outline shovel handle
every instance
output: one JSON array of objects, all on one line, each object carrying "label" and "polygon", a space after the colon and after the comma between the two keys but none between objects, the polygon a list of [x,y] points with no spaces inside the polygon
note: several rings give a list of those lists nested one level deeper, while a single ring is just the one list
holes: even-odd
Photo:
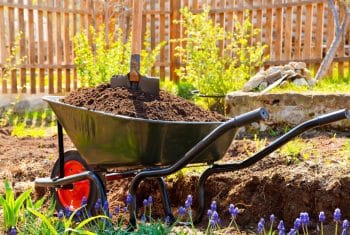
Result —
[{"label": "shovel handle", "polygon": [[133,6],[132,33],[132,52],[130,64],[130,75],[129,77],[130,81],[134,82],[138,82],[139,80],[140,63],[141,43],[142,20],[142,13],[143,1],[141,0],[134,0],[133,2]]}]

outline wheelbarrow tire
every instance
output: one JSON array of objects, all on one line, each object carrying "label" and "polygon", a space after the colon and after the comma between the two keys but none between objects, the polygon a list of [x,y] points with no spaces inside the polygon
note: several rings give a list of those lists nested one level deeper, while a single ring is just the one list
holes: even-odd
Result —
[{"label": "wheelbarrow tire", "polygon": [[[104,199],[105,192],[105,188],[99,176],[96,173],[95,175],[99,181],[100,188],[91,180],[88,179],[79,181],[73,183],[73,189],[65,189],[53,188],[52,193],[55,199],[56,203],[56,207],[57,211],[64,210],[68,207],[72,211],[73,211],[81,207],[83,197],[85,197],[87,201],[86,210],[92,214],[95,214],[94,207],[95,204],[99,198]],[[64,153],[64,172],[65,176],[71,175],[79,173],[86,171],[90,171],[91,169],[84,159],[80,156],[79,152],[75,150],[71,150]],[[57,160],[54,165],[51,175],[52,178],[59,176],[59,160]],[[104,190],[101,193],[100,190]]]}]

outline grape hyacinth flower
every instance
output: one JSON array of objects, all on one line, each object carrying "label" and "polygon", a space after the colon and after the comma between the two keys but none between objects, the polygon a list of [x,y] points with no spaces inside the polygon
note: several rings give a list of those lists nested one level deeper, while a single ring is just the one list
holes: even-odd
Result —
[{"label": "grape hyacinth flower", "polygon": [[273,226],[275,221],[275,216],[276,215],[272,214],[270,216],[270,226],[269,233],[271,234],[273,230]]},{"label": "grape hyacinth flower", "polygon": [[185,215],[186,211],[186,210],[184,207],[180,207],[178,210],[178,214],[181,216]]},{"label": "grape hyacinth flower", "polygon": [[88,201],[86,197],[84,195],[81,202],[81,207],[82,207],[86,206]]},{"label": "grape hyacinth flower", "polygon": [[285,228],[283,220],[280,220],[280,221],[277,227],[279,233],[277,234],[281,235],[284,235],[285,233]]},{"label": "grape hyacinth flower", "polygon": [[188,195],[187,198],[187,200],[186,200],[190,206],[191,206],[193,202],[193,198],[192,195]]},{"label": "grape hyacinth flower", "polygon": [[10,232],[9,234],[12,235],[17,235],[17,229],[15,227],[11,227]]},{"label": "grape hyacinth flower", "polygon": [[123,211],[125,214],[128,210],[128,209],[127,206],[123,207]]},{"label": "grape hyacinth flower", "polygon": [[302,227],[304,234],[308,234],[308,225],[310,221],[309,214],[307,212],[304,212],[300,213],[300,219]]},{"label": "grape hyacinth flower", "polygon": [[265,220],[262,218],[261,218],[258,223],[258,225],[257,230],[258,234],[262,234],[266,232],[264,232]]},{"label": "grape hyacinth flower", "polygon": [[339,222],[340,222],[341,218],[341,212],[339,208],[336,208],[334,212],[334,221]]},{"label": "grape hyacinth flower", "polygon": [[349,227],[349,221],[346,219],[345,219],[342,224],[342,226],[343,230],[347,230]]},{"label": "grape hyacinth flower", "polygon": [[297,218],[294,222],[294,227],[293,227],[296,233],[298,231],[301,225],[301,221],[300,218]]},{"label": "grape hyacinth flower", "polygon": [[148,205],[148,200],[146,199],[144,199],[143,202],[144,207],[147,207]]},{"label": "grape hyacinth flower", "polygon": [[148,205],[152,205],[153,203],[153,197],[151,196],[149,196],[147,200],[148,201]]},{"label": "grape hyacinth flower", "polygon": [[72,212],[69,207],[66,207],[65,210],[65,214],[66,218],[69,218],[71,216]]},{"label": "grape hyacinth flower", "polygon": [[60,209],[57,216],[59,218],[57,219],[62,219],[64,215],[64,211],[61,209]]},{"label": "grape hyacinth flower", "polygon": [[320,225],[321,235],[325,234],[324,233],[323,226],[324,221],[325,223],[326,218],[325,214],[322,210],[319,214],[319,219]]},{"label": "grape hyacinth flower", "polygon": [[217,209],[217,205],[216,201],[212,201],[211,205],[211,209],[212,211],[216,211]]},{"label": "grape hyacinth flower", "polygon": [[118,206],[120,205],[116,206],[114,211],[117,216],[120,212],[120,206]]},{"label": "grape hyacinth flower", "polygon": [[335,234],[339,233],[338,232],[338,224],[341,220],[341,212],[339,208],[336,208],[333,215],[334,219],[335,223],[336,221]]},{"label": "grape hyacinth flower", "polygon": [[232,224],[233,223],[234,223],[236,230],[240,233],[239,227],[238,226],[235,220],[238,215],[239,211],[239,209],[238,208],[233,205],[235,204],[230,204],[229,207],[229,212],[231,216],[231,221],[229,225],[228,224],[228,228],[230,228]]},{"label": "grape hyacinth flower", "polygon": [[213,219],[215,223],[219,223],[220,221],[218,213],[215,211],[214,211],[212,215],[212,221]]},{"label": "grape hyacinth flower", "polygon": [[103,205],[103,210],[106,215],[109,214],[109,205],[108,201],[105,201]]},{"label": "grape hyacinth flower", "polygon": [[209,209],[207,212],[207,213],[209,220],[212,216],[213,211]]},{"label": "grape hyacinth flower", "polygon": [[296,235],[297,231],[293,228],[292,228],[289,233],[289,235]]},{"label": "grape hyacinth flower", "polygon": [[169,224],[170,222],[170,216],[166,216],[165,219],[165,224]]},{"label": "grape hyacinth flower", "polygon": [[127,207],[129,204],[130,206],[130,204],[132,201],[132,197],[130,193],[127,195],[126,202]]},{"label": "grape hyacinth flower", "polygon": [[341,235],[347,235],[347,230],[345,229],[343,229]]},{"label": "grape hyacinth flower", "polygon": [[145,214],[144,213],[141,217],[141,221],[144,223],[145,223],[147,219],[146,218]]}]

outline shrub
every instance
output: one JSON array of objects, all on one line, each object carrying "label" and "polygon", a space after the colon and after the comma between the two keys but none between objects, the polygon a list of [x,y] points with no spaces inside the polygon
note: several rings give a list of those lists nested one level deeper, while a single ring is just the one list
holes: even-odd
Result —
[{"label": "shrub", "polygon": [[[88,86],[89,87],[104,83],[108,83],[112,75],[125,74],[129,73],[129,67],[131,48],[131,36],[126,43],[123,42],[121,29],[118,29],[117,37],[113,39],[111,35],[108,35],[110,43],[111,44],[107,45],[105,32],[104,30],[104,26],[102,25],[97,32],[91,27],[90,29],[92,45],[90,45],[87,33],[86,32],[77,34],[73,39],[75,56],[74,61],[77,67],[79,77],[80,85],[84,87]],[[149,42],[150,34],[148,29],[145,36],[144,47],[145,49],[141,51],[141,63],[140,74],[149,74],[155,62],[161,47],[165,44],[162,42],[151,51]]]},{"label": "shrub", "polygon": [[[260,31],[254,28],[249,19],[248,11],[242,25],[239,21],[235,19],[235,33],[228,33],[221,27],[213,24],[209,17],[209,8],[205,8],[202,13],[196,15],[191,13],[187,7],[181,10],[183,18],[182,24],[185,30],[184,33],[185,38],[177,41],[184,43],[176,49],[176,56],[181,57],[184,66],[176,71],[181,80],[192,83],[202,94],[213,95],[223,95],[228,93],[229,91],[241,89],[244,83],[252,74],[257,67],[261,66],[266,58],[262,56],[265,47],[261,43],[251,44],[252,38]],[[224,48],[222,53],[220,53],[219,44],[221,40],[227,43]]]}]

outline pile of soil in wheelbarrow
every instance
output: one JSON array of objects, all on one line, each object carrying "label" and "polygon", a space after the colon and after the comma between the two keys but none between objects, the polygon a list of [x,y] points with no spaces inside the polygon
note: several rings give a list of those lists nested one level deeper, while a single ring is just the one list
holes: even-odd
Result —
[{"label": "pile of soil in wheelbarrow", "polygon": [[131,117],[135,117],[145,119],[175,121],[197,121],[201,122],[224,121],[225,117],[217,113],[205,110],[200,108],[193,103],[182,98],[170,94],[165,91],[160,91],[159,97],[140,91],[134,91],[123,87],[111,88],[109,84],[104,84],[93,88],[81,88],[72,92],[62,100],[64,102],[75,106],[84,107],[91,110],[96,110],[114,114],[123,115]]}]

